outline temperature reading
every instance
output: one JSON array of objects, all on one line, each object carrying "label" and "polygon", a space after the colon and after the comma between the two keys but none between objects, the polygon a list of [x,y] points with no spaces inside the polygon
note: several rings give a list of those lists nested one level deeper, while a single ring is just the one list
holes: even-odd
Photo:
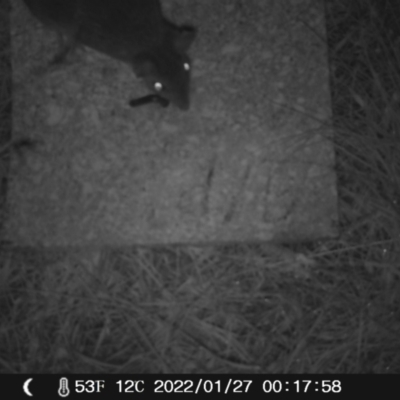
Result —
[{"label": "temperature reading", "polygon": [[120,393],[140,393],[144,391],[144,381],[142,380],[135,381],[129,380],[124,381],[120,380],[118,382],[117,380],[118,389]]},{"label": "temperature reading", "polygon": [[99,393],[105,386],[105,381],[103,380],[77,380],[75,383],[75,389],[77,393],[84,393],[82,392],[91,393]]}]

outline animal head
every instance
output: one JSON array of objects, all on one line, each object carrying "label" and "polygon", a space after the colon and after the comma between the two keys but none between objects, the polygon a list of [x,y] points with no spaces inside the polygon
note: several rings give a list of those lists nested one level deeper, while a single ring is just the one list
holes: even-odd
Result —
[{"label": "animal head", "polygon": [[142,79],[150,91],[159,96],[164,98],[182,110],[187,110],[190,105],[190,89],[191,63],[189,58],[187,52],[196,35],[194,29],[188,28],[176,29],[178,28],[170,28],[166,35],[162,44],[147,50],[134,56],[131,62],[135,74]]}]

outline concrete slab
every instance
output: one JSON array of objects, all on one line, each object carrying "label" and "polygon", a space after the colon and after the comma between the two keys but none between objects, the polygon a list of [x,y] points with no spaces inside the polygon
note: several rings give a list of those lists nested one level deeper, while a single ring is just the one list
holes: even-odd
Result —
[{"label": "concrete slab", "polygon": [[334,155],[329,124],[331,110],[323,7],[319,0],[283,0],[277,1],[239,0],[170,0],[164,2],[166,13],[180,23],[191,23],[199,28],[198,37],[190,52],[194,63],[192,105],[188,112],[152,105],[130,109],[128,100],[148,93],[127,66],[88,49],[79,51],[69,63],[51,72],[46,66],[57,51],[57,37],[34,20],[20,2],[13,2],[13,135],[15,139],[29,138],[36,143],[35,147],[13,156],[9,183],[7,236],[19,245],[65,246],[120,245],[167,243],[203,243],[262,240],[287,241],[311,240],[336,235],[337,212]]}]

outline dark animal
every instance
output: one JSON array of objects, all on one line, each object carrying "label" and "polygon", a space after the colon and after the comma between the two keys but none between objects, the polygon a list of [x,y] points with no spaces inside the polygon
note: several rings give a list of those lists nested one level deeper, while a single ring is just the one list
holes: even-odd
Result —
[{"label": "dark animal", "polygon": [[[160,99],[159,104],[171,102],[182,110],[188,110],[190,102],[190,62],[187,52],[195,37],[195,30],[191,28],[179,28],[163,18],[160,0],[24,0],[31,13],[45,25],[61,33],[68,38],[69,43],[82,44],[129,64],[137,76],[143,79],[148,88],[153,92],[152,100],[156,100],[157,95]],[[132,104],[146,103],[133,101]]]}]

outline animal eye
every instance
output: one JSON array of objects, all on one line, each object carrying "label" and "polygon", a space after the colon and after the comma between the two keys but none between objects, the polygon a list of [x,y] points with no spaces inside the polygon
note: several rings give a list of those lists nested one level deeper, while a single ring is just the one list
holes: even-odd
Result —
[{"label": "animal eye", "polygon": [[188,63],[184,63],[183,66],[186,71],[189,71],[190,69],[190,64]]},{"label": "animal eye", "polygon": [[163,87],[163,86],[160,82],[156,82],[155,84],[154,82],[154,87],[155,91],[160,92],[162,91]]}]

